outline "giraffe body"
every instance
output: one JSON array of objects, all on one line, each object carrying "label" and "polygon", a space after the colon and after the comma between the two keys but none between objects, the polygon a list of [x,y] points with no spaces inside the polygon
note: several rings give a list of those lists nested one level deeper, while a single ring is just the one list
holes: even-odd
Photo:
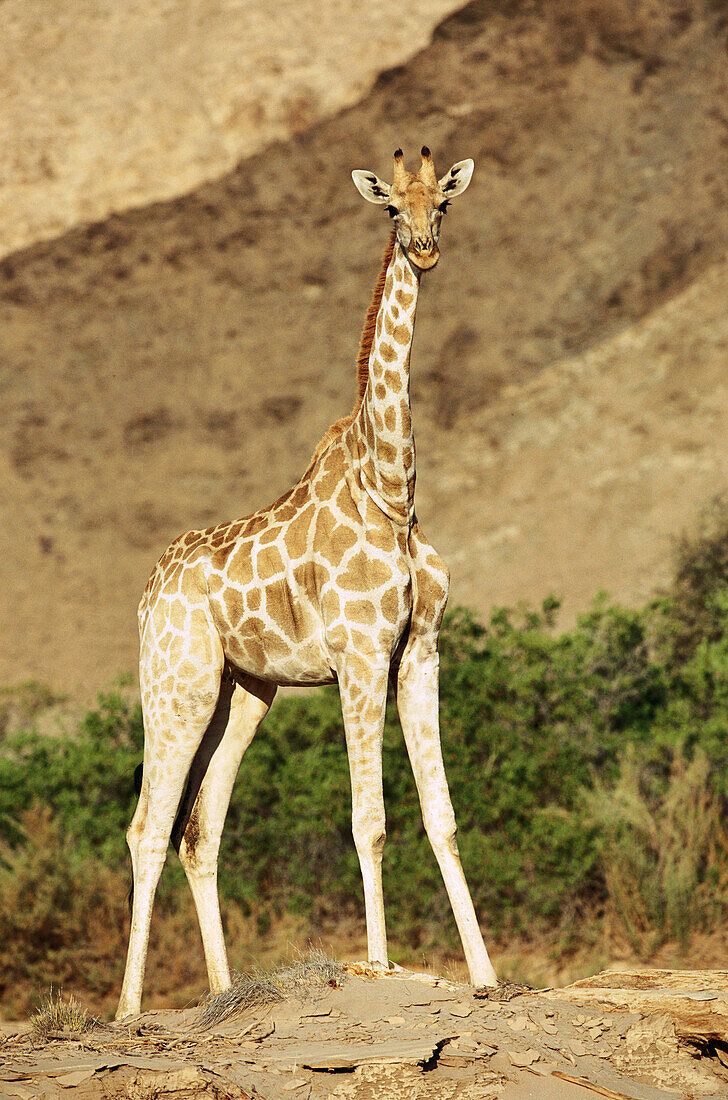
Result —
[{"label": "giraffe body", "polygon": [[170,837],[179,853],[196,903],[212,991],[227,988],[230,981],[217,897],[217,859],[221,832],[239,764],[279,685],[339,684],[351,775],[353,832],[363,878],[370,960],[388,965],[381,874],[385,827],[381,765],[387,682],[396,677],[398,708],[429,837],[444,877],[475,985],[496,984],[457,854],[456,827],[443,766],[438,727],[437,637],[449,590],[449,570],[421,533],[414,510],[415,454],[409,396],[409,364],[420,275],[435,252],[437,233],[428,207],[429,252],[421,221],[423,178],[436,198],[460,190],[455,167],[438,183],[423,152],[423,168],[417,176],[406,174],[396,155],[394,188],[369,175],[359,188],[370,201],[383,202],[377,190],[387,188],[387,198],[413,194],[407,225],[399,208],[369,317],[371,332],[363,341],[357,406],[326,433],[300,482],[270,506],[238,521],[187,533],[172,543],[155,567],[140,604],[140,680],[145,727],[144,773],[138,806],[128,833],[135,889],[127,965],[117,1019],[139,1011],[152,904]]}]

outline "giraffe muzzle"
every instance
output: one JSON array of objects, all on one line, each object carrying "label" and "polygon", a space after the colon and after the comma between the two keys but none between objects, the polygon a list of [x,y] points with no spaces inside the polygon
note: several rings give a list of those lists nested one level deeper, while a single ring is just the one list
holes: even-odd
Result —
[{"label": "giraffe muzzle", "polygon": [[434,268],[439,259],[439,248],[434,242],[428,245],[422,246],[418,246],[417,242],[412,242],[407,251],[409,257],[413,264],[422,270],[428,270]]}]

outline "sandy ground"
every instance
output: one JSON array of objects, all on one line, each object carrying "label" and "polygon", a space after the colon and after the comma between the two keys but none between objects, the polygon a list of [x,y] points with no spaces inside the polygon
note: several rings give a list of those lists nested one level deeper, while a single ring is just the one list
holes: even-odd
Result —
[{"label": "sandy ground", "polygon": [[397,1095],[406,1100],[580,1100],[600,1095],[622,1100],[662,1100],[728,1096],[728,975],[725,971],[605,973],[563,989],[525,992],[505,988],[493,998],[474,997],[472,989],[429,975],[402,971],[378,975],[362,964],[352,964],[328,984],[301,991],[278,1003],[241,1010],[221,1021],[202,1026],[200,1010],[146,1012],[120,1026],[99,1026],[81,1037],[65,1031],[35,1040],[23,1026],[4,1025],[0,1048],[0,1096],[25,1100],[73,1095],[82,1100],[123,1097],[133,1100],[154,1096],[276,1100],[288,1095],[306,1100],[379,1100]]},{"label": "sandy ground", "polygon": [[531,3],[519,9],[475,4],[448,18],[417,57],[382,77],[358,104],[241,162],[240,167],[180,198],[120,214],[9,256],[0,265],[3,415],[0,425],[0,548],[4,569],[0,683],[33,677],[84,697],[137,665],[136,604],[155,559],[179,532],[246,514],[280,494],[299,477],[322,431],[352,402],[358,336],[388,230],[383,212],[361,202],[348,177],[354,165],[389,173],[392,149],[402,142],[410,159],[427,139],[441,167],[468,154],[478,163],[473,183],[444,223],[442,261],[423,286],[413,358],[413,403],[418,445],[418,511],[425,531],[453,569],[452,599],[488,613],[492,605],[564,596],[564,625],[602,588],[629,602],[639,602],[669,578],[672,540],[726,482],[725,318],[728,236],[728,60],[723,23],[712,6],[617,42],[581,35]]},{"label": "sandy ground", "polygon": [[274,5],[265,0],[125,0],[5,0],[0,7],[0,38],[2,42],[0,148],[0,255],[118,210],[179,194],[221,174],[274,139],[287,138],[362,97],[379,71],[408,59],[428,42],[434,24],[458,5],[451,0],[397,0],[395,19],[386,0],[280,0]]}]

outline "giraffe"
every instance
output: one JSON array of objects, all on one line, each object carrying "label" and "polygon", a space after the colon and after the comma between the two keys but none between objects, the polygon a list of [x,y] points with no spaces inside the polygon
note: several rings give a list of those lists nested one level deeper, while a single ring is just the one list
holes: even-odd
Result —
[{"label": "giraffe", "polygon": [[385,205],[393,227],[362,335],[358,366],[358,393],[353,411],[326,431],[301,479],[273,504],[237,521],[186,533],[172,543],[154,568],[139,606],[141,691],[145,732],[143,771],[138,803],[127,834],[133,869],[133,908],[127,960],[117,1020],[139,1013],[153,901],[171,837],[185,870],[198,915],[211,992],[228,989],[230,979],[217,893],[217,862],[221,832],[240,763],[279,686],[339,683],[352,792],[352,830],[363,881],[369,961],[388,967],[381,866],[386,827],[382,787],[382,740],[388,681],[395,684],[399,716],[418,791],[425,828],[446,885],[474,987],[497,985],[459,858],[455,822],[441,753],[438,707],[438,634],[449,588],[449,570],[421,532],[414,507],[415,451],[409,395],[410,352],[421,275],[438,263],[440,224],[450,200],[465,190],[473,174],[473,160],[459,161],[438,181],[430,151],[423,146],[419,171],[407,172],[401,149],[395,152],[392,185],[369,172],[353,171],[354,184],[367,202]]}]

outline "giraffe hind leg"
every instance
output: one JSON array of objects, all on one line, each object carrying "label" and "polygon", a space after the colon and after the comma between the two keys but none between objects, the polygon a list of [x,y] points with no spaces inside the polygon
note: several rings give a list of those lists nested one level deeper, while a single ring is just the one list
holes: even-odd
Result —
[{"label": "giraffe hind leg", "polygon": [[[133,775],[133,779],[134,789],[138,799],[137,808],[138,809],[143,786],[143,763],[139,763],[135,769]],[[131,913],[133,907],[134,887],[134,877],[132,868],[132,875],[131,882],[127,897],[127,903]]]},{"label": "giraffe hind leg", "polygon": [[172,840],[182,862],[194,899],[204,947],[210,990],[216,993],[230,987],[230,978],[220,913],[217,886],[217,867],[220,839],[235,780],[241,761],[272,701],[276,690],[275,686],[247,677],[236,683],[226,677],[223,681],[217,708],[193,761],[186,791],[173,829]]},{"label": "giraffe hind leg", "polygon": [[[116,1019],[140,1012],[152,909],[157,886],[165,860],[174,821],[192,762],[217,707],[223,661],[219,639],[208,632],[203,638],[186,638],[185,659],[176,671],[174,691],[162,693],[152,679],[150,669],[154,659],[158,679],[159,655],[148,635],[143,641],[140,669],[145,729],[144,764],[140,796],[127,836],[132,861],[133,881],[132,920],[124,979]],[[207,661],[212,643],[214,655],[213,662]],[[199,664],[192,659],[198,649],[201,659]]]}]

